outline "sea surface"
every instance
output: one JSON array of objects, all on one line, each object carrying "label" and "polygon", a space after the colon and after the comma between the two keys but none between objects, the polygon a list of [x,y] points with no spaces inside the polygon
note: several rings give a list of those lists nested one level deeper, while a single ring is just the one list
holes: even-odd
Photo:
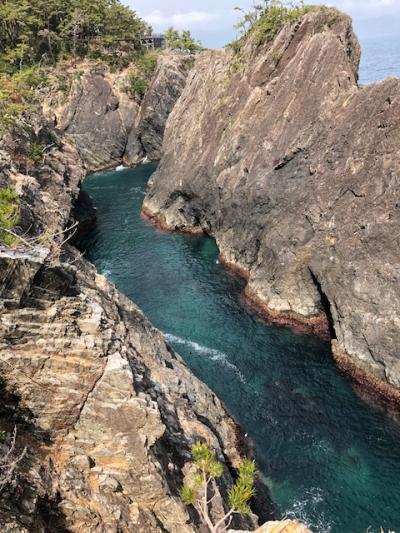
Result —
[{"label": "sea surface", "polygon": [[400,77],[400,29],[399,35],[386,37],[369,37],[359,38],[362,51],[360,69],[360,84],[364,85],[385,79],[386,77],[393,76]]},{"label": "sea surface", "polygon": [[124,293],[141,307],[149,318],[164,334],[167,341],[180,353],[196,375],[208,384],[219,396],[247,434],[256,452],[260,474],[267,483],[280,515],[304,520],[315,533],[378,533],[381,527],[400,531],[400,425],[377,405],[365,400],[336,368],[332,360],[328,344],[313,336],[299,335],[289,329],[265,324],[242,303],[243,282],[230,274],[219,264],[217,247],[211,238],[161,232],[141,219],[140,212],[148,178],[155,169],[153,164],[134,169],[93,174],[84,181],[84,189],[91,195],[98,210],[98,224],[83,244],[87,258]]}]

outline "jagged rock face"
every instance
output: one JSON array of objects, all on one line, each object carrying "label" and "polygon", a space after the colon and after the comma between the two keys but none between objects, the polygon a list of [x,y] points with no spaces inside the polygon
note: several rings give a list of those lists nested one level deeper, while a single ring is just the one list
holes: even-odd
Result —
[{"label": "jagged rock face", "polygon": [[348,17],[333,9],[322,8],[309,13],[299,22],[286,26],[273,41],[257,48],[249,42],[238,59],[230,50],[207,52],[197,60],[186,87],[167,124],[162,163],[150,186],[145,203],[145,213],[170,229],[203,230],[215,236],[223,259],[248,276],[247,293],[271,315],[309,322],[317,321],[324,307],[332,316],[335,339],[335,353],[339,362],[368,384],[380,387],[387,394],[397,394],[381,383],[400,388],[399,237],[400,153],[398,143],[400,136],[400,80],[392,79],[362,89],[356,85],[360,51]]},{"label": "jagged rock face", "polygon": [[161,147],[166,121],[175,103],[183,90],[192,61],[191,56],[164,52],[159,56],[157,68],[145,97],[141,102],[129,95],[129,70],[112,74],[107,69],[90,65],[81,65],[82,69],[77,68],[73,73],[74,77],[68,97],[59,91],[50,91],[44,102],[44,111],[47,117],[52,120],[63,136],[72,138],[87,169],[94,170],[119,164],[123,161],[129,165],[136,164],[145,158],[160,159]]},{"label": "jagged rock face", "polygon": [[75,146],[60,139],[48,150],[44,152],[42,161],[35,163],[29,160],[27,153],[32,143],[47,137],[49,131],[45,120],[41,117],[36,117],[38,134],[32,138],[32,134],[20,129],[15,129],[12,133],[5,136],[0,142],[0,179],[2,186],[13,185],[19,195],[20,211],[19,225],[27,237],[42,236],[49,245],[56,234],[66,227],[70,218],[71,205],[76,202],[80,194],[80,185],[85,175],[85,171],[77,150]]},{"label": "jagged rock face", "polygon": [[[85,173],[78,151],[71,143],[61,141],[47,151],[41,164],[28,166],[26,154],[30,141],[23,132],[15,132],[0,144],[0,179],[3,186],[13,184],[20,195],[23,241],[14,249],[0,247],[0,430],[10,432],[16,423],[18,447],[28,446],[28,453],[19,467],[18,484],[1,492],[0,523],[4,531],[117,533],[143,532],[166,533],[204,531],[196,514],[181,503],[178,494],[191,460],[190,448],[197,439],[207,441],[225,467],[218,494],[213,503],[213,513],[219,517],[226,508],[227,493],[241,454],[237,428],[215,395],[189,371],[181,359],[166,343],[161,333],[154,329],[135,305],[119,293],[65,242],[68,235],[64,232],[75,215],[80,183]],[[256,516],[236,520],[236,527],[255,528]],[[46,126],[38,120],[38,132]]]},{"label": "jagged rock face", "polygon": [[143,101],[135,124],[128,137],[127,144],[124,156],[124,161],[128,166],[136,163],[145,156],[149,159],[154,160],[160,159],[162,154],[162,146],[165,128],[168,117],[182,92],[185,86],[189,71],[193,64],[193,57],[185,54],[174,54],[164,52],[159,58],[157,68]]},{"label": "jagged rock face", "polygon": [[21,524],[40,531],[37,519],[38,501],[54,501],[67,531],[108,532],[152,531],[189,532],[198,529],[190,524],[190,516],[176,495],[182,482],[184,463],[190,460],[190,446],[197,439],[205,439],[216,451],[226,467],[221,486],[226,488],[232,480],[229,468],[239,460],[234,425],[213,393],[191,374],[178,355],[167,346],[161,334],[151,326],[137,307],[123,296],[83,260],[77,260],[76,253],[70,251],[74,264],[67,262],[50,265],[38,259],[41,254],[29,252],[1,253],[0,272],[10,271],[11,263],[31,265],[18,271],[19,285],[24,288],[22,297],[10,288],[2,291],[7,304],[0,317],[0,369],[7,386],[19,399],[19,409],[30,413],[32,426],[30,432],[40,440],[45,435],[40,451],[31,447],[29,469],[26,474],[33,490],[28,503],[16,500],[14,510]]},{"label": "jagged rock face", "polygon": [[124,92],[120,76],[107,75],[105,71],[100,69],[90,69],[81,78],[74,81],[68,101],[57,125],[64,134],[72,136],[78,148],[81,157],[89,169],[97,169],[120,161],[124,153],[128,133],[133,126],[135,118],[139,111],[139,105]]}]

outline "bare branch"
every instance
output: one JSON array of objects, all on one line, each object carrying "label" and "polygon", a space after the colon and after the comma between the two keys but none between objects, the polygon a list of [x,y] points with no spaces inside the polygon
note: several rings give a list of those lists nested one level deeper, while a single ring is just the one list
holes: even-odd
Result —
[{"label": "bare branch", "polygon": [[7,485],[11,484],[15,476],[15,472],[18,465],[23,459],[26,455],[27,451],[26,445],[21,452],[17,454],[17,429],[15,425],[13,432],[10,443],[6,447],[7,450],[3,456],[4,457],[0,457],[0,493]]}]

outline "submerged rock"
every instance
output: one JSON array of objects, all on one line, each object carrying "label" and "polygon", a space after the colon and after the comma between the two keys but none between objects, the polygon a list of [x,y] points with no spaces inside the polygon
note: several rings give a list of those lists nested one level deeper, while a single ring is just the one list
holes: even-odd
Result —
[{"label": "submerged rock", "polygon": [[398,347],[400,340],[399,226],[400,158],[398,143],[400,136],[400,80],[392,78],[361,89],[357,84],[360,51],[349,17],[334,9],[319,8],[283,28],[274,40],[259,46],[248,40],[239,55],[229,49],[207,52],[198,58],[183,92],[168,121],[161,164],[150,184],[143,211],[166,228],[189,231],[203,230],[215,237],[223,260],[248,278],[246,293],[270,317],[291,323],[300,322],[317,331],[330,329],[338,362],[360,381],[396,399],[400,399],[400,363]]}]

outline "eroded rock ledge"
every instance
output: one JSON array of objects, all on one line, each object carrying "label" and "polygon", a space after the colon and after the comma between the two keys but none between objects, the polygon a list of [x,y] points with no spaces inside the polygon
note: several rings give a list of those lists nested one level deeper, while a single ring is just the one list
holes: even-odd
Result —
[{"label": "eroded rock ledge", "polygon": [[308,13],[301,21],[285,26],[273,41],[257,47],[248,41],[239,57],[230,49],[209,52],[199,57],[167,125],[163,159],[150,185],[144,207],[146,214],[168,229],[204,231],[215,237],[223,260],[248,276],[247,290],[267,314],[307,323],[328,321],[343,368],[353,368],[353,376],[362,383],[383,383],[388,396],[399,400],[400,374],[400,325],[399,232],[400,155],[398,143],[400,136],[400,80],[393,78],[360,89],[357,84],[360,51],[349,17],[334,9],[322,8]]}]

